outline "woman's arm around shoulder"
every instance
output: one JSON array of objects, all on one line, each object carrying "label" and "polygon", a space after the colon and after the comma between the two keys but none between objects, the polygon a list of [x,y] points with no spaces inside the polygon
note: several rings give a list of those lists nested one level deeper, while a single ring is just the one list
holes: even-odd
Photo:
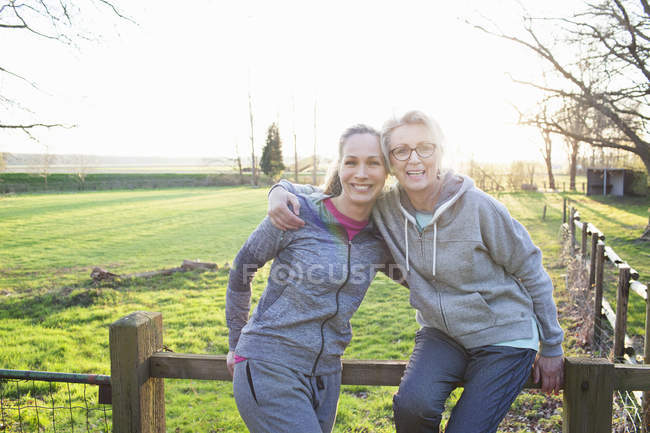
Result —
[{"label": "woman's arm around shoulder", "polygon": [[320,190],[318,188],[308,185],[303,185],[295,184],[283,179],[271,187],[268,197],[268,208],[267,213],[273,225],[280,230],[296,230],[304,225],[304,220],[299,218],[300,212],[300,202],[295,194],[309,194]]}]

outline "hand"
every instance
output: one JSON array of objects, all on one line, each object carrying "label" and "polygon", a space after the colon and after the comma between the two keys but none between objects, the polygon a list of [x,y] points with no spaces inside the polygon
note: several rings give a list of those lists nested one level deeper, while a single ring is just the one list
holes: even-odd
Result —
[{"label": "hand", "polygon": [[[273,225],[280,230],[295,230],[301,228],[305,224],[303,220],[298,217],[300,209],[300,204],[298,198],[293,194],[289,192],[282,187],[275,187],[270,193],[268,199],[268,215]],[[290,203],[293,208],[293,213],[288,206]]]},{"label": "hand", "polygon": [[235,355],[233,351],[229,351],[227,355],[226,364],[227,362],[227,368],[231,376],[231,378],[234,374],[235,359],[234,357]]},{"label": "hand", "polygon": [[550,357],[542,356],[538,354],[533,366],[533,375],[534,383],[539,383],[541,378],[541,387],[542,391],[550,395],[552,391],[556,395],[557,395],[564,382],[564,356]]}]

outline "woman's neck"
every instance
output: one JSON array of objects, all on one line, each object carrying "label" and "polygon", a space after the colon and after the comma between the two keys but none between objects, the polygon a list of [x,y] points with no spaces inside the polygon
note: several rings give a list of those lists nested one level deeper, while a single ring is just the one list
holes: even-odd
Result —
[{"label": "woman's neck", "polygon": [[442,189],[442,182],[436,182],[429,188],[423,190],[411,191],[404,189],[411,203],[417,211],[432,213],[438,200]]},{"label": "woman's neck", "polygon": [[365,203],[363,204],[356,204],[348,199],[343,194],[332,198],[331,200],[337,210],[347,217],[357,221],[367,221],[370,217],[374,203],[374,201],[370,204]]}]

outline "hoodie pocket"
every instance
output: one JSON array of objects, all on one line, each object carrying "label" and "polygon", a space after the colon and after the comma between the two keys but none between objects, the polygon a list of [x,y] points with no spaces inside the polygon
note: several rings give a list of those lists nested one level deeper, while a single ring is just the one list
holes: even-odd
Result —
[{"label": "hoodie pocket", "polygon": [[495,325],[496,319],[496,315],[479,293],[475,293],[451,294],[442,294],[442,313],[449,332],[452,337],[458,337],[477,332]]}]

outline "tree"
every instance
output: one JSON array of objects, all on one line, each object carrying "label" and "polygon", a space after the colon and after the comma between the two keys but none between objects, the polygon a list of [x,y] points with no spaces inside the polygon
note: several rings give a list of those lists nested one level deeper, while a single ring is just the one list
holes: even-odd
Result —
[{"label": "tree", "polygon": [[521,189],[526,179],[526,167],[524,161],[513,161],[511,164],[507,179],[508,183],[512,190],[517,190]]},{"label": "tree", "polygon": [[[134,22],[126,16],[112,3],[107,0],[23,0],[19,2],[15,0],[0,0],[0,35],[4,32],[24,32],[44,40],[51,40],[72,46],[79,40],[90,40],[94,39],[95,24],[85,18],[93,13],[103,14],[107,12],[129,21]],[[32,134],[36,129],[75,126],[58,123],[51,123],[35,121],[31,118],[32,114],[28,107],[24,107],[17,98],[9,95],[6,90],[10,86],[6,85],[0,91],[0,109],[11,113],[12,121],[0,121],[0,131],[22,131],[33,139],[37,138]],[[11,70],[7,65],[0,64],[0,77],[5,77],[8,83],[20,83],[25,84],[35,90],[40,90],[36,84],[25,77],[23,73]]]},{"label": "tree", "polygon": [[554,123],[570,133],[564,135],[564,139],[569,159],[570,190],[575,191],[576,187],[577,164],[581,141],[578,137],[588,134],[588,117],[589,112],[588,108],[570,99],[566,99]]},{"label": "tree", "polygon": [[53,155],[50,151],[49,145],[45,144],[43,153],[40,156],[38,166],[38,175],[44,179],[44,184],[47,189],[48,183],[48,178],[51,173],[51,166],[55,163],[56,159],[56,155]]},{"label": "tree", "polygon": [[535,115],[534,119],[525,119],[522,113],[520,111],[520,124],[529,124],[537,127],[541,133],[544,144],[540,151],[541,152],[546,165],[549,187],[551,190],[555,190],[555,181],[552,169],[552,141],[551,132],[549,128],[545,126],[548,120],[548,106],[542,105],[538,113]]},{"label": "tree", "polygon": [[265,147],[264,147],[260,163],[261,170],[273,179],[275,179],[284,171],[285,167],[282,160],[282,155],[281,142],[278,128],[275,122],[268,128],[266,143]]},{"label": "tree", "polygon": [[544,142],[544,145],[541,150],[546,165],[549,187],[551,190],[555,190],[555,181],[552,169],[552,140],[551,136],[550,131],[546,130],[541,130],[542,137]]},{"label": "tree", "polygon": [[90,170],[90,164],[91,162],[89,156],[82,154],[75,155],[71,158],[74,168],[74,174],[75,178],[79,181],[79,185],[81,190],[85,190],[85,181],[88,174]]},{"label": "tree", "polygon": [[[644,163],[646,170],[650,176],[650,113],[648,109],[650,92],[650,5],[647,0],[602,0],[596,3],[585,3],[585,10],[566,18],[540,18],[524,17],[524,28],[526,36],[518,37],[478,25],[474,26],[485,32],[513,42],[531,50],[543,59],[550,68],[555,80],[553,85],[515,79],[514,81],[542,90],[546,99],[568,99],[580,106],[588,113],[587,119],[604,120],[579,133],[565,128],[562,124],[551,122],[545,123],[551,132],[569,137],[596,147],[620,149],[637,154]],[[540,24],[549,22],[555,25],[552,41],[545,41],[539,28]],[[564,55],[570,49],[570,55]]]},{"label": "tree", "polygon": [[236,157],[235,162],[236,160],[239,174],[239,183],[242,184],[244,183],[243,178],[243,172],[241,160],[241,157],[239,151],[238,142],[236,139],[235,143]]},{"label": "tree", "polygon": [[257,186],[258,183],[256,165],[257,167],[257,163],[255,155],[254,136],[254,119],[252,107],[252,98],[249,90],[248,96],[249,116],[251,131],[250,139],[251,143],[251,152],[252,154],[251,159],[251,163],[252,175],[251,182],[253,186]]}]

